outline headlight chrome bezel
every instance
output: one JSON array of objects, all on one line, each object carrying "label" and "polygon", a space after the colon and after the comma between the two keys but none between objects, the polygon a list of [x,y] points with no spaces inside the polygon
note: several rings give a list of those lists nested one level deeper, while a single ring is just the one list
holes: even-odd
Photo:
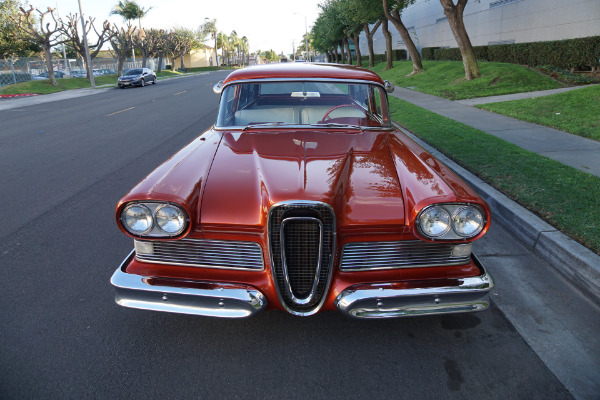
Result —
[{"label": "headlight chrome bezel", "polygon": [[[459,241],[470,240],[478,236],[486,227],[488,219],[486,212],[481,205],[469,203],[436,203],[423,208],[418,214],[415,223],[416,229],[420,235],[426,239],[436,241],[440,240],[453,241]],[[422,229],[421,223],[421,219],[425,213],[434,208],[441,208],[445,210],[450,217],[450,226],[443,234],[435,235],[429,234]],[[481,223],[478,229],[474,230],[471,234],[467,235],[461,234],[457,226],[457,215],[466,210],[473,210],[477,212],[481,215]]]},{"label": "headlight chrome bezel", "polygon": [[[142,238],[173,238],[179,236],[185,232],[189,225],[189,217],[185,209],[176,203],[168,202],[136,201],[126,204],[122,209],[119,218],[120,223],[126,232],[135,237]],[[147,208],[150,212],[152,220],[152,224],[151,228],[141,233],[130,230],[128,226],[125,222],[125,211],[134,206],[141,206]],[[157,220],[156,213],[161,209],[168,206],[178,210],[181,214],[184,220],[182,226],[178,231],[170,233],[163,230],[160,227]]]}]

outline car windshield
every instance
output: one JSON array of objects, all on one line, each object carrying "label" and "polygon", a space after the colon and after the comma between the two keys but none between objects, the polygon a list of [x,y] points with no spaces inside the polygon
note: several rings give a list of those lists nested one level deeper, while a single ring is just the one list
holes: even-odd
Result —
[{"label": "car windshield", "polygon": [[365,127],[390,127],[390,120],[388,115],[387,98],[384,90],[380,85],[364,83],[302,81],[292,82],[269,82],[230,84],[223,91],[216,127],[233,127],[298,125],[336,127],[344,126]]},{"label": "car windshield", "polygon": [[142,70],[140,69],[132,69],[127,71],[126,71],[124,75],[140,75],[142,74]]}]

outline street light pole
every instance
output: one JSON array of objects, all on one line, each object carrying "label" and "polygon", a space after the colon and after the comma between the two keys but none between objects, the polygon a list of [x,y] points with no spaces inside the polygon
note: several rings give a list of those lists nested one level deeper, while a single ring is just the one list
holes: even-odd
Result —
[{"label": "street light pole", "polygon": [[305,43],[307,60],[305,60],[310,62],[310,58],[308,45],[308,41],[307,24],[307,18],[305,15]]},{"label": "street light pole", "polygon": [[87,37],[81,4],[81,0],[78,0],[81,21],[84,41],[85,53],[88,69],[88,73],[90,78],[91,88],[95,90],[95,84],[89,51]]}]

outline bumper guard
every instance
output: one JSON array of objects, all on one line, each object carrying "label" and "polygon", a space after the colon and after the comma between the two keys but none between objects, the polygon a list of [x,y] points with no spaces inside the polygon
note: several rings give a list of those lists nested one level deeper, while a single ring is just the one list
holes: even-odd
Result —
[{"label": "bumper guard", "polygon": [[[239,284],[191,281],[172,279],[158,279],[134,274],[126,273],[125,268],[134,255],[133,250],[111,277],[111,284],[116,288],[115,297],[116,304],[126,307],[157,311],[227,318],[243,318],[253,316],[266,308],[267,304],[267,299],[262,293],[253,287]],[[172,286],[167,284],[172,282]]]}]

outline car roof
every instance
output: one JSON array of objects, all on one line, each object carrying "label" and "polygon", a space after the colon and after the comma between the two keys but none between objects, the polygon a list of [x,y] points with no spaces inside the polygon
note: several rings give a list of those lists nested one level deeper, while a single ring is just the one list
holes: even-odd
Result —
[{"label": "car roof", "polygon": [[245,80],[266,79],[292,79],[296,78],[305,79],[314,79],[318,80],[327,79],[334,79],[366,81],[383,84],[383,80],[375,73],[367,69],[350,65],[336,64],[310,63],[276,63],[270,64],[252,66],[237,70],[229,74],[225,80],[224,85],[237,81]]}]

